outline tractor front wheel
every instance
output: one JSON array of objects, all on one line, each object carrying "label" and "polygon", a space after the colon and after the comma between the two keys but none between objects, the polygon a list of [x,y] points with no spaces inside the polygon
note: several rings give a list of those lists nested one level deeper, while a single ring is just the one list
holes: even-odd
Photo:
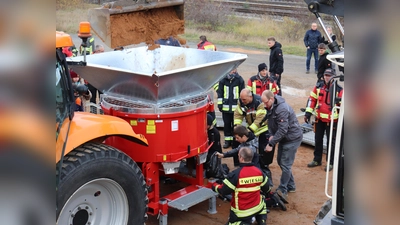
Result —
[{"label": "tractor front wheel", "polygon": [[87,224],[96,225],[113,225],[144,224],[147,217],[147,191],[143,176],[141,171],[135,162],[128,156],[122,152],[112,147],[103,144],[95,143],[89,143],[81,146],[69,153],[65,156],[61,172],[57,171],[57,180],[60,175],[60,181],[57,192],[57,225],[83,225]]}]

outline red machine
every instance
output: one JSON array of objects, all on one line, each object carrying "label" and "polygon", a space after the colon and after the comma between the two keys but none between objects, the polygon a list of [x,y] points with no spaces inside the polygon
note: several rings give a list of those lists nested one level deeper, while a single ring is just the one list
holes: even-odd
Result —
[{"label": "red machine", "polygon": [[[86,67],[74,66],[74,70],[94,86],[103,92],[101,104],[104,114],[116,116],[127,121],[135,132],[145,135],[150,146],[139,146],[128,140],[117,137],[106,138],[106,143],[122,151],[140,165],[148,188],[148,213],[152,215],[161,214],[160,224],[165,225],[169,207],[184,210],[207,199],[211,200],[209,213],[215,213],[215,193],[210,190],[203,177],[203,163],[205,162],[208,148],[206,117],[206,113],[213,110],[213,93],[210,89],[220,78],[239,65],[246,59],[247,55],[231,53],[204,51],[200,50],[167,46],[163,46],[153,51],[148,51],[146,47],[142,47],[87,56],[87,63]],[[176,192],[160,197],[159,175],[164,175],[185,182],[188,186]],[[192,158],[195,163],[194,168],[196,176],[180,173],[182,160],[188,161]]]}]

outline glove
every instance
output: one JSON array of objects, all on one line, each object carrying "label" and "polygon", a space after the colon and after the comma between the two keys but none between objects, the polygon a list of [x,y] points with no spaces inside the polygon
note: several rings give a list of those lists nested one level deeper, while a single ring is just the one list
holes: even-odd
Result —
[{"label": "glove", "polygon": [[306,112],[305,114],[304,121],[308,124],[310,121],[311,113],[310,112]]},{"label": "glove", "polygon": [[217,106],[219,107],[218,108],[221,113],[222,111],[222,104]]}]

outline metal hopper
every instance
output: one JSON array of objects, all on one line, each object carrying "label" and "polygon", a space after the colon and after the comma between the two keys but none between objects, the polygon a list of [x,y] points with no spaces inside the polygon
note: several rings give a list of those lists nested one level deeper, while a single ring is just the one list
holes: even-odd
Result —
[{"label": "metal hopper", "polygon": [[[222,77],[234,68],[238,67],[248,56],[244,54],[192,49],[168,46],[161,46],[153,51],[147,50],[146,46],[122,50],[90,55],[86,57],[87,62],[87,66],[71,66],[77,73],[102,92],[110,96],[114,96],[137,101],[143,101],[148,103],[159,104],[177,100],[202,93],[207,91]],[[83,57],[74,57],[72,61],[82,61]]]}]

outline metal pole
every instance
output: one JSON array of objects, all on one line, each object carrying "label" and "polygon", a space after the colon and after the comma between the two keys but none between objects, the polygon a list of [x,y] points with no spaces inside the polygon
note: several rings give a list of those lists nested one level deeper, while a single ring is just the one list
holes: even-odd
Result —
[{"label": "metal pole", "polygon": [[344,35],[344,29],[336,15],[333,16],[333,17],[336,24],[339,28],[342,35]]}]

